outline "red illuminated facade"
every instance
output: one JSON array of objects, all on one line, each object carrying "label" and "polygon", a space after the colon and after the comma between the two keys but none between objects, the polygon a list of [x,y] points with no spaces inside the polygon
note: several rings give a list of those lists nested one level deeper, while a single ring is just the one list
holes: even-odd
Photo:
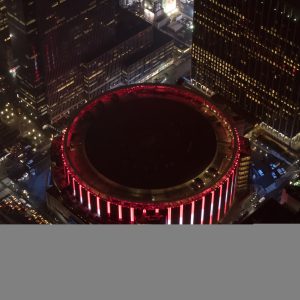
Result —
[{"label": "red illuminated facade", "polygon": [[[62,215],[66,209],[70,211],[84,223],[120,224],[142,224],[146,223],[167,224],[213,224],[220,223],[233,204],[236,186],[240,155],[239,137],[237,131],[226,117],[213,105],[198,95],[188,90],[172,86],[143,84],[139,85],[129,86],[110,91],[86,106],[81,111],[64,132],[62,136],[54,141],[52,147],[52,172],[54,184],[57,191],[55,201],[64,209],[59,209]],[[85,153],[84,140],[85,129],[93,118],[97,109],[104,109],[103,105],[113,100],[117,94],[119,101],[128,101],[133,94],[136,100],[148,95],[154,96],[158,95],[161,100],[175,101],[183,103],[198,110],[200,114],[209,120],[214,130],[217,142],[216,150],[212,160],[196,175],[179,184],[165,188],[151,189],[128,187],[107,178],[92,166]],[[203,185],[195,184],[200,181]],[[201,152],[198,157],[201,161]],[[202,144],[205,148],[205,140]]]}]

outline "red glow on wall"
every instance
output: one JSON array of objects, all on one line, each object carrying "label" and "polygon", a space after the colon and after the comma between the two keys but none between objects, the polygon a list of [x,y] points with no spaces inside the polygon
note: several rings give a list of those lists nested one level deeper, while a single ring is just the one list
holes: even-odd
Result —
[{"label": "red glow on wall", "polygon": [[212,194],[211,198],[212,196],[211,202],[210,217],[209,225],[210,224],[212,224],[213,214],[215,195],[215,191],[212,191],[211,196]]},{"label": "red glow on wall", "polygon": [[91,192],[87,191],[88,205],[88,209],[91,210],[91,204],[90,193]]},{"label": "red glow on wall", "polygon": [[73,184],[72,182],[73,186],[73,195],[76,196],[76,190],[75,183],[75,179],[73,176],[72,180]]},{"label": "red glow on wall", "polygon": [[132,206],[130,209],[130,222],[133,223],[134,221],[134,209]]},{"label": "red glow on wall", "polygon": [[171,207],[168,207],[167,212],[167,224],[170,225],[171,223]]},{"label": "red glow on wall", "polygon": [[40,80],[40,74],[38,68],[38,62],[37,58],[38,56],[34,46],[32,46],[33,56],[34,60],[35,76],[35,80],[36,82]]},{"label": "red glow on wall", "polygon": [[119,220],[122,220],[122,206],[120,205],[118,205],[118,216]]},{"label": "red glow on wall", "polygon": [[205,204],[205,196],[202,197],[201,212],[201,224],[204,224],[204,218]]},{"label": "red glow on wall", "polygon": [[182,225],[183,223],[183,205],[180,205],[180,213],[179,224]]},{"label": "red glow on wall", "polygon": [[225,201],[224,210],[224,214],[226,214],[227,210],[228,195],[229,187],[229,178],[227,178],[226,183],[226,192]]},{"label": "red glow on wall", "polygon": [[231,180],[231,184],[230,195],[230,201],[229,205],[231,208],[233,196],[233,188],[234,184],[233,184],[235,179],[234,174],[236,172],[233,172]]},{"label": "red glow on wall", "polygon": [[190,224],[193,225],[194,223],[194,217],[195,205],[195,201],[193,201],[191,205],[191,217]]},{"label": "red glow on wall", "polygon": [[109,201],[107,201],[107,214],[110,215],[111,213],[111,205]]},{"label": "red glow on wall", "polygon": [[219,198],[218,209],[218,213],[217,220],[219,223],[220,217],[221,208],[222,194],[222,185],[220,185],[219,192]]},{"label": "red glow on wall", "polygon": [[100,199],[97,195],[96,199],[97,205],[97,216],[100,217]]},{"label": "red glow on wall", "polygon": [[82,192],[82,187],[80,183],[79,186],[80,199],[81,205],[83,203]]},{"label": "red glow on wall", "polygon": [[159,209],[155,209],[155,214],[159,214]]},{"label": "red glow on wall", "polygon": [[146,216],[146,209],[143,209],[143,216]]}]

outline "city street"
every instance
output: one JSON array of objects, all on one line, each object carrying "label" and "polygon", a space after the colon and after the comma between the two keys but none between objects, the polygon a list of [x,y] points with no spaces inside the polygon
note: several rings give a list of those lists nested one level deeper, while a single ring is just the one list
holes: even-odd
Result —
[{"label": "city street", "polygon": [[281,153],[279,153],[269,145],[258,141],[253,137],[251,141],[253,165],[251,169],[251,178],[250,180],[253,192],[250,195],[236,203],[229,214],[224,220],[225,223],[231,223],[237,220],[241,221],[255,211],[262,204],[264,200],[272,198],[279,202],[280,201],[282,188],[287,185],[290,180],[297,174],[298,174],[300,169],[299,160],[295,160],[292,162]]}]

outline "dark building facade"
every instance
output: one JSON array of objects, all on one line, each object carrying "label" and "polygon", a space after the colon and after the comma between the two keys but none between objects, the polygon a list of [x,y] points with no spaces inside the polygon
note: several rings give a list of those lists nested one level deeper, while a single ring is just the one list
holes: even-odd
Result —
[{"label": "dark building facade", "polygon": [[4,0],[0,0],[0,72],[5,73],[9,72],[8,71],[10,66],[9,63],[11,59],[10,44],[10,36],[9,32],[7,16],[7,12],[5,2]]},{"label": "dark building facade", "polygon": [[136,83],[143,82],[152,76],[158,73],[174,62],[174,41],[168,36],[155,29],[151,28],[152,32],[153,32],[151,45],[125,61],[122,71],[122,79],[125,84],[131,84]]},{"label": "dark building facade", "polygon": [[240,137],[241,148],[241,152],[240,163],[237,181],[237,190],[241,193],[245,193],[249,192],[250,174],[251,156],[251,150],[250,143],[248,139],[242,137],[241,139]]},{"label": "dark building facade", "polygon": [[17,75],[18,79],[18,95],[20,102],[24,104],[34,116],[55,123],[69,115],[70,111],[77,109],[83,104],[93,99],[103,92],[122,83],[122,66],[125,60],[154,44],[154,35],[152,27],[148,23],[120,8],[117,1],[84,0],[76,1],[70,0],[55,2],[49,0],[43,1],[33,1],[21,0],[17,1],[7,0],[9,21],[13,39],[14,56],[18,59],[19,67]]},{"label": "dark building facade", "polygon": [[[47,115],[49,105],[51,111],[51,105],[57,100],[57,95],[64,86],[70,86],[77,81],[81,81],[76,72],[76,67],[82,59],[87,59],[99,49],[111,33],[115,17],[112,1],[98,1],[94,0],[84,1],[51,1],[7,0],[8,19],[11,33],[14,56],[18,60],[19,67],[17,75],[18,81],[18,97],[34,117],[42,117]],[[80,100],[84,91],[75,88],[65,101],[71,106]]]},{"label": "dark building facade", "polygon": [[268,0],[264,1],[248,0],[203,0],[195,1],[194,24],[194,31],[192,51],[192,82],[200,88],[207,88],[223,96],[229,101],[237,105],[274,129],[290,138],[295,137],[300,130],[300,38],[300,2],[296,0]]}]

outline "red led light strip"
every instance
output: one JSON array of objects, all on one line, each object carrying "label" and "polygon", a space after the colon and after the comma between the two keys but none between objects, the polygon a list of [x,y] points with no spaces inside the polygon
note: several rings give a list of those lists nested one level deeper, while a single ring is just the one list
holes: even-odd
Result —
[{"label": "red led light strip", "polygon": [[190,224],[193,225],[194,223],[194,214],[195,206],[195,202],[194,200],[191,204],[191,217]]},{"label": "red led light strip", "polygon": [[72,178],[73,186],[73,195],[76,196],[76,191],[75,182],[75,178]]},{"label": "red led light strip", "polygon": [[224,214],[226,214],[227,210],[227,205],[228,197],[229,183],[229,178],[227,178],[226,187],[226,192],[225,201],[224,210]]},{"label": "red led light strip", "polygon": [[134,221],[134,208],[131,207],[130,210],[130,220],[132,224]]},{"label": "red led light strip", "polygon": [[118,216],[119,220],[122,220],[122,206],[120,205],[118,205]]},{"label": "red led light strip", "polygon": [[82,188],[81,184],[79,184],[79,188],[80,198],[80,203],[82,204],[83,203],[82,192]]},{"label": "red led light strip", "polygon": [[171,223],[171,207],[168,207],[167,210],[167,224],[170,225]]},{"label": "red led light strip", "polygon": [[221,208],[222,194],[222,185],[220,185],[219,190],[219,198],[218,209],[218,213],[217,220],[219,223],[220,217]]},{"label": "red led light strip", "polygon": [[231,184],[230,195],[230,200],[229,207],[231,207],[233,196],[233,189],[235,176],[234,178],[235,174],[234,170],[232,176],[231,180]]},{"label": "red led light strip", "polygon": [[210,219],[209,224],[212,224],[213,215],[214,203],[215,191],[210,192],[212,193],[211,205],[210,214]]},{"label": "red led light strip", "polygon": [[96,199],[97,205],[97,216],[100,217],[100,199],[97,195]]},{"label": "red led light strip", "polygon": [[203,196],[202,199],[201,215],[201,224],[204,224],[204,216],[205,202],[206,198],[205,200],[205,196]]},{"label": "red led light strip", "polygon": [[179,224],[182,225],[183,223],[183,206],[181,203],[180,208],[180,213]]},{"label": "red led light strip", "polygon": [[90,193],[91,192],[87,191],[88,205],[88,209],[91,210],[91,204]]},{"label": "red led light strip", "polygon": [[110,215],[111,213],[111,208],[110,203],[111,202],[107,201],[107,214]]}]

